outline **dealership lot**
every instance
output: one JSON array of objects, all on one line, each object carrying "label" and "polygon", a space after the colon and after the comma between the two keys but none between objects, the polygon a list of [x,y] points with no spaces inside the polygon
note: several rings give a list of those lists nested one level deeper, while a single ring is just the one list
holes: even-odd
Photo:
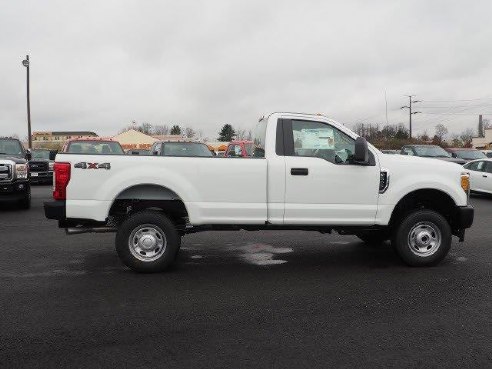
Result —
[{"label": "dealership lot", "polygon": [[436,268],[410,268],[403,265],[389,246],[373,247],[363,244],[354,237],[302,232],[211,232],[185,236],[177,263],[169,272],[150,275],[136,274],[124,267],[115,254],[113,234],[67,236],[51,221],[44,219],[42,202],[50,198],[50,186],[34,186],[32,210],[26,211],[4,208],[0,210],[1,253],[0,264],[0,362],[2,367],[114,367],[122,365],[137,367],[255,367],[408,366],[484,367],[492,365],[492,231],[492,198],[475,197],[471,200],[476,210],[475,222],[462,245],[454,242],[451,254]]}]

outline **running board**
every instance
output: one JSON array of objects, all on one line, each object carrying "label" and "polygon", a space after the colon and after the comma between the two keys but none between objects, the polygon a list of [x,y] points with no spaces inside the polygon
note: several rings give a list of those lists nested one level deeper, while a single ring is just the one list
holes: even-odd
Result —
[{"label": "running board", "polygon": [[116,232],[118,228],[112,227],[74,227],[70,228],[65,228],[65,231],[67,235],[71,235],[87,233],[109,233]]}]

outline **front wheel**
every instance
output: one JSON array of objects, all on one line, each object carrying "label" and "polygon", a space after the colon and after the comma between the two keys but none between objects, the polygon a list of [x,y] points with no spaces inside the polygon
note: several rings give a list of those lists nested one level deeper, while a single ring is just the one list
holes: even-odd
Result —
[{"label": "front wheel", "polygon": [[142,211],[131,216],[120,225],[116,237],[116,250],[123,263],[134,271],[146,273],[161,272],[168,268],[175,259],[178,250],[180,245],[180,237],[174,224],[164,214],[154,211]]},{"label": "front wheel", "polygon": [[448,253],[450,249],[452,240],[452,234],[450,226],[446,219],[440,214],[431,210],[419,210],[410,214],[404,218],[394,233],[392,242],[395,249],[398,254],[405,263],[411,266],[430,266],[438,264]]},{"label": "front wheel", "polygon": [[31,205],[31,194],[30,187],[29,187],[23,197],[19,202],[19,208],[25,210],[26,210],[30,209]]}]

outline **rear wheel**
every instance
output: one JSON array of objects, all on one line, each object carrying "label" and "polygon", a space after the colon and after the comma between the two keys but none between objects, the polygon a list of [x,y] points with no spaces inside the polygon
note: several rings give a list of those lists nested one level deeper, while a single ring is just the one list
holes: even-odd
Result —
[{"label": "rear wheel", "polygon": [[404,218],[394,233],[392,242],[398,254],[405,263],[411,266],[429,266],[438,264],[448,253],[450,249],[452,240],[452,234],[450,226],[446,219],[440,214],[431,210],[419,210],[410,214]]},{"label": "rear wheel", "polygon": [[148,273],[159,272],[163,271],[169,267],[175,259],[180,245],[180,237],[174,224],[164,214],[154,211],[147,210],[132,215],[121,224],[116,235],[116,250],[123,263],[134,271]]}]

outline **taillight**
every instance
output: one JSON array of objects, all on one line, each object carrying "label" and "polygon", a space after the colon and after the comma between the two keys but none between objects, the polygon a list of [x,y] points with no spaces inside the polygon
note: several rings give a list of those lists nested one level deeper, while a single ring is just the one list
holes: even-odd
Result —
[{"label": "taillight", "polygon": [[54,167],[54,181],[53,198],[56,200],[66,200],[66,189],[68,184],[70,180],[71,170],[71,163],[55,162]]}]

